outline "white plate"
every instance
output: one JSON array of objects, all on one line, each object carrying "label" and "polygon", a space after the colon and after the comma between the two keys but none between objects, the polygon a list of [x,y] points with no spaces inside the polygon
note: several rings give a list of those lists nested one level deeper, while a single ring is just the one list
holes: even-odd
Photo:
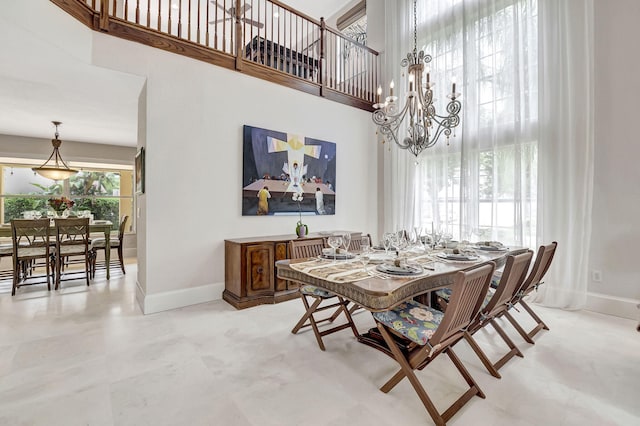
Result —
[{"label": "white plate", "polygon": [[486,246],[482,245],[484,246],[474,246],[474,249],[485,251],[506,251],[509,249],[506,247],[502,247],[504,246],[499,247],[491,246]]},{"label": "white plate", "polygon": [[454,261],[475,261],[479,259],[479,257],[475,255],[462,254],[444,253],[437,253],[436,256],[442,259],[444,259]]},{"label": "white plate", "polygon": [[331,260],[343,260],[354,259],[355,255],[351,253],[339,253],[337,254],[324,254],[320,256],[321,258]]},{"label": "white plate", "polygon": [[418,265],[414,265],[396,266],[393,264],[381,264],[376,267],[376,270],[382,272],[393,275],[400,275],[404,276],[409,275],[416,275],[422,273],[423,269]]}]

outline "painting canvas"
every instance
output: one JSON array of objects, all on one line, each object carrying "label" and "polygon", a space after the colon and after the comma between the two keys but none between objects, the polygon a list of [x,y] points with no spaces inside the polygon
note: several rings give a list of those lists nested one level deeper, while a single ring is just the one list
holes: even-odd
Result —
[{"label": "painting canvas", "polygon": [[245,125],[243,129],[243,195],[242,214],[246,216],[263,215],[299,215],[335,215],[336,173],[336,144],[304,136],[278,131],[264,129]]},{"label": "painting canvas", "polygon": [[143,146],[137,153],[135,159],[135,188],[136,194],[143,194],[145,191],[145,152]]}]

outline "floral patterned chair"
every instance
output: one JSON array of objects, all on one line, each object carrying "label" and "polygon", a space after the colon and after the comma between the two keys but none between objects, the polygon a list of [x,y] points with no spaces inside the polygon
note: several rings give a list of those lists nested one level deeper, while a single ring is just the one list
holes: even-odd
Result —
[{"label": "floral patterned chair", "polygon": [[[443,425],[475,395],[485,399],[484,394],[452,349],[453,345],[463,338],[467,328],[479,312],[490,283],[496,265],[492,262],[488,262],[470,270],[458,272],[451,287],[452,293],[448,308],[444,313],[414,301],[408,301],[391,310],[372,314],[392,357],[400,364],[400,370],[379,389],[386,394],[406,377],[412,385],[436,425]],[[435,407],[414,371],[421,370],[442,353],[446,353],[469,386],[467,391],[442,413]]]}]

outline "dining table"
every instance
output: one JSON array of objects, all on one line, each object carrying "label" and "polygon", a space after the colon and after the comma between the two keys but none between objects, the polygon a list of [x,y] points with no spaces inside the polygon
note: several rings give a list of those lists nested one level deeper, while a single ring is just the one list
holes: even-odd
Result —
[{"label": "dining table", "polygon": [[[384,253],[378,253],[379,262],[363,266],[356,256],[351,259],[345,256],[340,260],[320,257],[316,258],[292,259],[281,260],[276,262],[278,278],[295,282],[301,285],[312,285],[331,292],[346,299],[372,312],[387,311],[408,300],[425,296],[436,290],[450,286],[454,281],[456,273],[490,261],[494,262],[498,268],[504,265],[509,254],[517,254],[527,250],[523,248],[505,248],[500,250],[475,250],[476,255],[468,260],[449,260],[441,254],[452,252],[443,250],[419,250],[406,252],[404,258],[409,264],[416,265],[419,272],[408,275],[396,275],[382,272],[379,265],[393,264],[395,255],[390,255],[385,260]],[[360,342],[374,347],[384,352],[388,352],[378,337],[372,335],[373,329],[359,337]],[[374,259],[374,254],[369,256]]]},{"label": "dining table", "polygon": [[[91,233],[103,233],[105,240],[105,256],[106,278],[110,280],[110,234],[112,230],[113,222],[106,220],[96,220],[90,223],[89,228]],[[0,224],[0,237],[12,237],[11,224]],[[55,235],[55,226],[52,221],[51,231],[50,235]]]}]

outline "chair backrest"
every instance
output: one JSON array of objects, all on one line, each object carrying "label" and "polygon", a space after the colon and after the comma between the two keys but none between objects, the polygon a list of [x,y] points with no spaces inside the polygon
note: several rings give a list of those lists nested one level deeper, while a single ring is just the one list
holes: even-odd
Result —
[{"label": "chair backrest", "polygon": [[450,286],[452,294],[441,322],[433,335],[428,341],[432,346],[439,345],[446,345],[454,343],[462,336],[463,332],[477,315],[482,305],[483,300],[487,293],[495,267],[495,262],[488,262],[469,270],[457,272],[454,279],[454,283]]},{"label": "chair backrest", "polygon": [[76,247],[77,251],[88,251],[89,233],[89,218],[72,218],[60,219],[56,218],[55,221],[56,234],[57,238],[56,245],[58,248],[65,247]]},{"label": "chair backrest", "polygon": [[123,215],[120,222],[118,236],[119,241],[122,242],[124,234],[126,228],[126,224],[128,220],[129,216],[127,215]]},{"label": "chair backrest", "polygon": [[306,239],[294,240],[290,241],[289,246],[289,255],[290,259],[296,259],[303,258],[316,257],[322,255],[322,249],[325,248],[324,240],[321,237],[316,239]]},{"label": "chair backrest", "polygon": [[370,234],[356,234],[358,235],[353,235],[351,241],[350,245],[349,250],[357,252],[361,250],[361,246],[362,238],[366,236],[367,237],[368,237],[371,243],[371,239]]},{"label": "chair backrest", "polygon": [[553,259],[557,246],[557,242],[553,241],[552,244],[540,246],[539,250],[538,250],[534,264],[527,278],[521,287],[517,292],[516,297],[521,298],[527,295],[537,287],[548,270]]},{"label": "chair backrest", "polygon": [[48,252],[50,231],[50,220],[45,218],[46,219],[15,219],[11,220],[13,252],[18,254],[18,246],[47,246],[47,254]]},{"label": "chair backrest", "polygon": [[497,288],[487,305],[482,309],[478,318],[479,322],[495,317],[501,311],[506,309],[514,294],[523,284],[533,256],[533,251],[527,250],[526,252],[519,254],[507,256],[506,264]]}]

